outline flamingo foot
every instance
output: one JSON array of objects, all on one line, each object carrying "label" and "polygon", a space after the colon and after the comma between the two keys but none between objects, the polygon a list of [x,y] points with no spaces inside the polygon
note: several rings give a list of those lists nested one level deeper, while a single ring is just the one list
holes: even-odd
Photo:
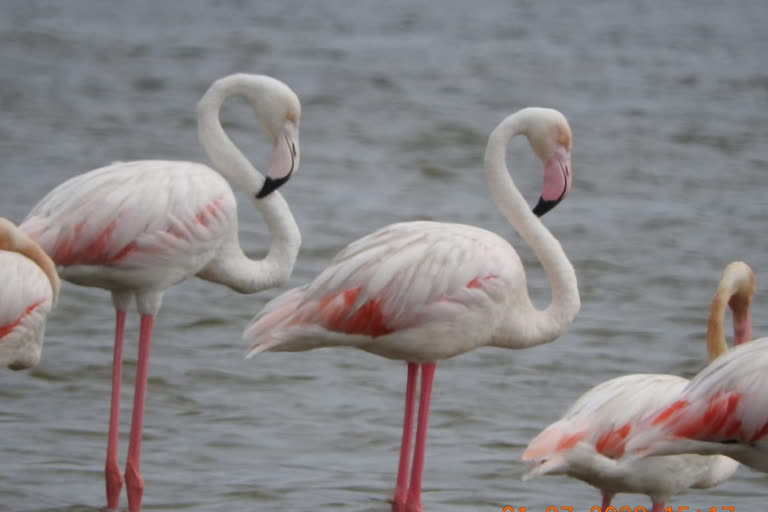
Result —
[{"label": "flamingo foot", "polygon": [[107,461],[105,468],[105,475],[107,502],[106,511],[116,511],[119,506],[119,500],[123,482],[123,478],[119,466],[116,461]]},{"label": "flamingo foot", "polygon": [[144,480],[138,468],[130,461],[126,465],[125,479],[129,508],[129,512],[140,512],[144,486]]},{"label": "flamingo foot", "polygon": [[420,500],[416,500],[418,501],[407,503],[405,507],[405,512],[423,512],[423,509]]},{"label": "flamingo foot", "polygon": [[393,500],[392,505],[391,512],[406,512],[404,495],[402,498],[397,498],[397,497]]},{"label": "flamingo foot", "polygon": [[406,512],[406,491],[400,492],[396,491],[394,497],[392,501],[392,505],[391,512]]}]

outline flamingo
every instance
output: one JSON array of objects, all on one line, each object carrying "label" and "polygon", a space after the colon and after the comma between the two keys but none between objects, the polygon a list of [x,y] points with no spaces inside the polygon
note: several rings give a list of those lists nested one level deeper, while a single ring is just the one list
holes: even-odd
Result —
[{"label": "flamingo", "polygon": [[[125,477],[130,512],[140,512],[144,483],[139,468],[147,372],[153,324],[166,289],[194,275],[244,293],[252,293],[282,284],[291,274],[301,243],[298,227],[284,198],[274,191],[287,181],[299,165],[298,135],[301,106],[296,94],[284,83],[264,75],[234,74],[214,81],[197,105],[198,137],[216,170],[199,163],[180,161],[143,161],[119,162],[73,177],[53,189],[35,206],[21,226],[47,252],[61,269],[62,278],[76,284],[110,290],[116,315],[111,403],[105,475],[108,510],[118,509],[122,480],[118,460],[119,405],[123,336],[126,313],[134,299],[141,319],[135,391]],[[256,112],[272,145],[270,166],[265,178],[256,170],[225,133],[218,118],[222,103],[231,96],[242,96]],[[267,256],[260,260],[249,259],[240,248],[238,237],[236,200],[226,178],[248,195],[263,216],[273,239]]]},{"label": "flamingo", "polygon": [[[663,512],[666,500],[690,488],[710,488],[730,478],[739,464],[726,456],[706,457],[696,455],[672,456],[617,463],[623,454],[625,438],[650,413],[661,405],[670,403],[688,383],[686,379],[672,375],[646,374],[631,374],[608,380],[587,391],[574,403],[561,419],[547,427],[531,441],[522,458],[535,466],[524,476],[525,480],[541,475],[566,475],[583,481],[599,489],[602,495],[601,509],[606,511],[616,493],[622,492],[647,494],[652,500],[652,512]],[[738,345],[751,339],[750,305],[755,289],[754,273],[746,263],[738,261],[727,265],[712,300],[708,321],[706,341],[710,360],[714,360],[728,351],[723,326],[725,307],[730,304],[733,314],[734,344]]]},{"label": "flamingo", "polygon": [[7,219],[0,217],[0,282],[2,282],[2,292],[0,296],[0,364],[14,370],[28,369],[38,365],[41,353],[47,316],[57,301],[60,285],[59,278],[54,264],[40,247]]},{"label": "flamingo", "polygon": [[[486,177],[497,206],[533,250],[548,275],[553,297],[547,309],[537,310],[529,300],[523,263],[511,245],[493,232],[469,225],[420,221],[391,224],[349,244],[313,282],[288,291],[269,302],[244,331],[244,338],[254,343],[247,357],[263,351],[300,351],[329,346],[355,347],[391,359],[408,361],[403,430],[393,510],[421,511],[421,486],[430,399],[436,361],[464,353],[484,345],[520,349],[553,341],[562,334],[578,312],[580,303],[575,272],[559,243],[538,218],[565,198],[571,187],[571,130],[565,117],[554,109],[526,108],[505,118],[491,133],[485,152]],[[509,175],[505,161],[507,144],[514,135],[526,135],[531,146],[544,165],[544,181],[540,200],[532,212]],[[420,403],[410,482],[407,487],[414,402],[419,369],[421,373]]]},{"label": "flamingo", "polygon": [[761,338],[731,350],[698,373],[673,401],[653,414],[627,440],[626,459],[631,460],[651,460],[664,457],[637,458],[655,455],[684,454],[723,454],[759,471],[768,472],[768,400],[765,393],[768,388],[768,338]]}]

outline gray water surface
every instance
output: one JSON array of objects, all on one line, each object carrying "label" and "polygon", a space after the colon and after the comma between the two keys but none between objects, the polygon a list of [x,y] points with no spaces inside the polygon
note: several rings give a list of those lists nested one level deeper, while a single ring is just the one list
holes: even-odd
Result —
[{"label": "gray water surface", "polygon": [[[440,363],[436,374],[422,501],[427,512],[499,511],[506,505],[542,512],[549,506],[571,506],[581,512],[600,502],[597,491],[561,476],[522,482],[521,449],[586,389],[608,378],[635,371],[691,375],[705,364],[704,331],[708,304],[724,264],[742,258],[757,270],[754,334],[767,335],[768,267],[765,232],[768,159],[768,5],[764,0],[639,2],[621,1],[374,2],[220,1],[57,2],[5,1],[0,19],[0,214],[18,222],[49,189],[69,177],[116,160],[159,158],[208,161],[196,139],[194,107],[212,80],[236,70],[270,74],[290,84],[302,99],[302,167],[284,191],[303,233],[304,246],[289,286],[246,297],[194,278],[168,291],[156,325],[150,370],[143,451],[146,511],[386,511],[395,479],[406,365],[352,350],[330,349],[294,354],[265,354],[245,362],[241,330],[270,297],[312,278],[343,245],[379,227],[401,220],[433,219],[485,226],[510,240],[525,260],[532,298],[542,307],[549,299],[548,283],[535,258],[493,205],[482,174],[482,155],[488,133],[504,116],[527,105],[551,106],[567,115],[574,133],[574,188],[566,201],[544,218],[577,270],[583,308],[570,329],[555,343],[523,351],[486,348]],[[50,316],[41,366],[28,373],[0,372],[0,511],[93,512],[104,504],[103,480],[114,316],[107,292],[64,284],[59,308]],[[764,502],[767,477],[743,468],[721,487],[677,497],[671,505],[698,508],[734,506],[738,512],[757,511]],[[259,168],[265,167],[269,147],[246,103],[232,100],[223,111],[226,128]],[[518,186],[533,204],[542,180],[538,164],[523,140],[510,145],[509,163]],[[262,255],[270,240],[256,210],[240,194],[241,242],[254,257]],[[138,321],[131,316],[126,337],[121,454],[127,447]],[[644,496],[620,495],[615,505],[650,506]]]}]

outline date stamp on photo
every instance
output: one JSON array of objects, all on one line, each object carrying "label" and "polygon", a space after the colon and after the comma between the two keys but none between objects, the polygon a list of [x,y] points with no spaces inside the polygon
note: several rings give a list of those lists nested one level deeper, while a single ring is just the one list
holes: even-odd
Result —
[{"label": "date stamp on photo", "polygon": [[[694,508],[687,506],[668,506],[663,509],[663,512],[735,512],[735,507],[729,506],[723,506],[717,507],[715,506],[702,508],[700,507]],[[503,506],[500,512],[574,512],[574,507],[570,506],[548,506],[543,511],[537,510],[523,506],[518,507],[508,506]],[[594,506],[590,508],[589,512],[651,512],[643,506],[637,506],[633,508],[628,506],[621,506],[619,507],[609,506],[604,509],[598,506]]]}]

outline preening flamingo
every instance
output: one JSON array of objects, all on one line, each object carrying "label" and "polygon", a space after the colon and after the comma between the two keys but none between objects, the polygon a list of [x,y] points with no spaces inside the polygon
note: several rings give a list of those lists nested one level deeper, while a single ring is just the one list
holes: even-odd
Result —
[{"label": "preening flamingo", "polygon": [[[486,178],[498,207],[526,242],[531,246],[546,272],[552,288],[552,301],[545,310],[536,310],[528,296],[524,266],[512,246],[498,235],[474,226],[432,222],[409,222],[390,225],[349,244],[313,282],[291,290],[271,301],[246,329],[243,336],[254,343],[248,356],[264,351],[299,351],[330,346],[352,346],[384,357],[408,361],[404,422],[393,510],[421,511],[420,498],[429,405],[436,361],[461,354],[485,345],[519,349],[553,341],[570,325],[580,306],[575,272],[557,240],[537,218],[564,199],[571,187],[571,131],[565,117],[554,109],[526,108],[504,119],[491,133],[485,153]],[[539,202],[532,212],[510,177],[505,161],[507,144],[513,135],[526,135],[533,150],[544,163],[544,184]],[[414,402],[419,366],[421,370],[420,404],[413,461],[408,485],[408,470]]]},{"label": "preening flamingo", "polygon": [[0,290],[0,365],[16,370],[28,369],[37,365],[41,354],[47,315],[55,305],[58,297],[60,282],[53,262],[37,244],[7,219],[0,217],[0,282],[3,286]]},{"label": "preening flamingo", "polygon": [[[284,198],[274,191],[289,179],[300,163],[298,135],[301,107],[297,96],[287,85],[269,76],[237,74],[216,80],[201,99],[197,106],[198,136],[216,170],[198,163],[178,161],[147,161],[119,162],[75,177],[56,187],[35,206],[20,227],[36,240],[61,269],[62,278],[76,284],[110,290],[116,312],[112,392],[107,455],[105,468],[107,508],[117,510],[122,481],[118,460],[119,405],[123,334],[126,312],[134,299],[141,317],[139,349],[133,411],[125,477],[130,512],[140,511],[144,485],[139,466],[147,372],[153,323],[166,289],[194,275],[247,294],[282,284],[291,274],[301,242],[299,230]],[[271,163],[266,178],[256,170],[225,133],[218,118],[222,103],[231,96],[242,96],[256,112],[272,145]],[[263,216],[273,240],[265,259],[251,261],[239,246],[235,197],[225,177],[246,193]]]},{"label": "preening flamingo", "polygon": [[[614,495],[621,492],[646,494],[652,499],[652,512],[663,512],[666,500],[691,488],[709,488],[729,479],[739,464],[728,457],[714,456],[684,455],[635,460],[625,463],[616,462],[624,453],[626,437],[651,413],[659,407],[670,403],[688,383],[686,379],[672,375],[648,374],[633,374],[610,379],[585,392],[558,421],[549,426],[533,439],[523,454],[523,459],[535,465],[523,478],[527,479],[540,475],[566,475],[583,481],[599,489],[603,495],[601,507],[604,511],[610,504]],[[755,289],[755,279],[751,268],[743,262],[731,262],[725,269],[712,301],[708,318],[706,339],[710,362],[728,351],[723,326],[725,307],[730,304],[733,314],[734,344],[738,345],[751,339],[750,305]]]}]

